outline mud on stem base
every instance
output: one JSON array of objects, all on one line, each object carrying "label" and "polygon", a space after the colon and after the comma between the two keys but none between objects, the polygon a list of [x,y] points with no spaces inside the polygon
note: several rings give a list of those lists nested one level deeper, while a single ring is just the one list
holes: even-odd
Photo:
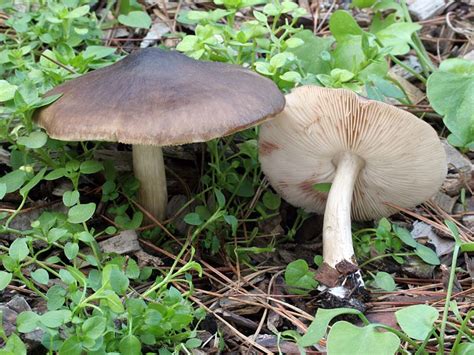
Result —
[{"label": "mud on stem base", "polygon": [[370,299],[369,293],[365,288],[361,273],[358,267],[354,264],[345,260],[337,264],[335,269],[326,263],[323,263],[316,273],[316,279],[321,283],[317,290],[321,291],[318,297],[318,303],[321,308],[337,308],[344,307],[357,309],[362,312],[366,311],[367,307],[365,303]]}]

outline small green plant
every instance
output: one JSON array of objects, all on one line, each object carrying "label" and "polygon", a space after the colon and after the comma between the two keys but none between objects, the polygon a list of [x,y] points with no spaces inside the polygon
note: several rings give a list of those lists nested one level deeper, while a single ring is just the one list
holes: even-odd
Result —
[{"label": "small green plant", "polygon": [[[150,277],[152,270],[147,267],[140,269],[135,261],[121,256],[110,259],[100,253],[92,234],[78,226],[77,233],[71,234],[65,220],[59,221],[60,215],[44,214],[32,225],[33,229],[23,237],[17,238],[9,248],[1,248],[9,253],[2,256],[2,262],[6,271],[0,274],[2,289],[12,282],[19,281],[24,284],[47,302],[47,311],[41,315],[31,311],[20,313],[16,324],[18,333],[29,333],[38,329],[43,331],[43,345],[48,349],[64,354],[71,352],[79,354],[84,351],[117,351],[138,354],[143,346],[162,346],[165,350],[196,336],[194,320],[202,318],[202,312],[194,310],[190,302],[176,289],[167,285],[170,281],[190,283],[186,274],[190,270],[202,271],[195,262],[190,262],[174,272],[172,268],[167,276],[157,276],[155,283],[144,294],[145,298],[127,297],[124,303],[122,299],[129,293],[136,294],[131,285]],[[56,256],[43,260],[41,255],[54,246],[62,248],[65,256],[74,266],[67,265],[57,271],[52,267],[56,264],[61,264],[61,260]],[[86,276],[76,265],[86,262],[96,266]],[[58,278],[62,283],[50,287],[45,294],[38,286],[47,285],[51,278]],[[33,241],[40,241],[49,245],[46,249],[34,252]],[[90,247],[91,253],[86,255],[79,251],[78,241]],[[25,276],[25,269],[35,267],[29,278]],[[62,228],[56,227],[59,222]]]},{"label": "small green plant", "polygon": [[447,59],[441,63],[439,69],[430,76],[427,83],[427,93],[429,101],[435,110],[440,114],[444,116],[444,123],[451,133],[448,137],[448,141],[453,145],[467,150],[474,149],[474,112],[473,108],[474,104],[474,64],[471,60],[455,59]]},{"label": "small green plant", "polygon": [[310,291],[315,289],[318,283],[315,279],[315,272],[309,270],[308,264],[305,260],[299,259],[289,263],[286,268],[284,276],[285,282],[289,288],[289,292],[296,294],[305,295]]},{"label": "small green plant", "polygon": [[[345,88],[366,94],[371,98],[382,100],[386,97],[392,97],[406,102],[405,92],[388,76],[388,65],[385,59],[388,55],[406,54],[412,44],[411,36],[420,26],[402,21],[395,23],[393,16],[383,20],[379,12],[378,26],[370,32],[364,32],[349,13],[337,10],[330,18],[330,28],[333,38],[316,37],[312,32],[296,26],[297,20],[306,13],[293,2],[285,1],[265,4],[261,12],[253,11],[255,20],[245,21],[238,28],[234,27],[235,10],[249,5],[244,2],[224,4],[227,10],[217,9],[209,12],[199,11],[185,11],[180,14],[179,21],[188,24],[197,24],[195,34],[185,36],[176,48],[195,58],[216,61],[222,61],[247,66],[275,81],[285,91],[299,84],[314,84],[337,88]],[[380,7],[381,12],[387,7]]]},{"label": "small green plant", "polygon": [[[15,10],[11,3],[1,3],[0,10],[8,14],[7,31],[0,33],[0,117],[0,135],[10,153],[9,165],[11,169],[0,177],[0,198],[19,196],[18,208],[13,212],[0,212],[0,233],[16,236],[9,247],[0,247],[0,259],[3,269],[0,273],[0,291],[12,285],[21,284],[46,302],[47,308],[45,312],[31,311],[20,313],[16,323],[16,332],[7,337],[2,328],[1,335],[6,344],[1,353],[26,354],[26,347],[19,335],[38,330],[42,335],[42,345],[51,353],[67,354],[118,352],[130,354],[139,354],[147,349],[160,350],[162,354],[171,351],[189,351],[201,343],[196,337],[196,328],[204,314],[189,301],[190,292],[181,292],[170,283],[186,285],[187,289],[192,289],[190,272],[201,272],[200,266],[191,260],[179,268],[175,265],[165,274],[146,266],[139,268],[135,259],[101,253],[95,239],[117,233],[117,229],[137,229],[141,224],[143,216],[131,201],[139,186],[136,180],[129,174],[118,174],[112,161],[97,162],[93,155],[100,143],[65,143],[50,138],[33,123],[32,116],[35,109],[53,102],[58,96],[41,98],[46,91],[71,77],[112,63],[118,59],[115,48],[101,46],[101,24],[104,19],[97,19],[89,1],[72,0],[67,2],[50,1],[32,5],[25,4],[25,12]],[[59,210],[42,212],[26,229],[15,228],[16,218],[48,183],[66,186],[61,198],[62,206]],[[116,226],[101,225],[99,231],[93,227],[99,203],[107,203],[107,214]],[[103,178],[103,185],[92,194],[83,187],[100,174]],[[152,285],[140,293],[133,288],[147,280],[152,280]],[[124,15],[137,8],[132,6],[122,11]],[[128,21],[137,16],[133,14],[119,20]],[[89,265],[87,275],[83,271],[83,265]]]},{"label": "small green plant", "polygon": [[[366,354],[368,348],[378,354],[394,354],[399,351],[403,353],[409,350],[400,347],[402,341],[409,345],[410,353],[428,353],[425,349],[429,340],[433,338],[437,341],[440,355],[444,353],[444,344],[445,330],[448,323],[448,313],[450,309],[457,316],[460,326],[449,321],[449,326],[457,331],[456,339],[451,354],[465,354],[474,349],[474,340],[471,333],[466,331],[466,325],[474,315],[474,311],[470,310],[463,319],[460,315],[456,303],[450,300],[455,277],[456,264],[459,251],[470,249],[474,243],[463,243],[459,237],[459,232],[452,221],[444,221],[455,239],[455,246],[444,310],[441,317],[439,312],[435,307],[421,304],[403,308],[395,312],[395,316],[401,331],[383,324],[372,323],[358,310],[346,308],[326,309],[319,308],[305,335],[301,335],[294,331],[285,331],[281,335],[286,338],[294,340],[301,352],[305,354],[305,349],[316,344],[327,334],[327,353],[342,354]],[[335,318],[342,315],[355,315],[362,321],[363,327],[357,326],[343,320],[333,322]],[[375,279],[376,283],[386,278],[379,273]],[[468,342],[460,342],[463,336],[467,338]],[[364,339],[363,343],[359,339]],[[387,280],[382,282],[386,284]]]},{"label": "small green plant", "polygon": [[396,289],[396,285],[393,277],[389,274],[385,272],[379,271],[376,275],[372,275],[373,277],[373,283],[376,287],[389,292],[393,291]]},{"label": "small green plant", "polygon": [[[5,344],[0,354],[26,354],[28,348],[22,339],[24,334],[39,330],[46,352],[63,354],[98,353],[190,353],[202,344],[197,335],[197,328],[205,313],[191,302],[193,275],[201,275],[202,269],[193,259],[196,244],[216,256],[220,251],[236,262],[255,267],[251,254],[272,252],[277,244],[276,232],[261,232],[266,223],[280,224],[281,198],[265,186],[258,162],[257,149],[258,127],[209,143],[202,154],[205,165],[197,190],[181,210],[193,206],[184,219],[189,227],[183,246],[169,268],[139,267],[134,258],[101,253],[96,239],[141,226],[144,216],[132,201],[139,186],[131,174],[117,172],[112,161],[96,161],[95,154],[101,142],[62,142],[49,138],[32,120],[34,110],[55,101],[59,96],[43,98],[45,92],[67,80],[121,59],[122,53],[104,45],[102,30],[125,25],[137,36],[150,28],[153,19],[136,0],[100,3],[87,0],[24,2],[19,12],[17,2],[1,2],[2,29],[0,35],[0,135],[3,147],[9,154],[0,179],[0,198],[12,203],[17,208],[0,212],[0,233],[15,237],[9,246],[0,245],[0,291],[20,284],[46,303],[46,310],[22,312],[17,318],[16,331],[9,335],[0,326],[0,336]],[[355,7],[372,7],[374,18],[369,28],[364,31],[347,11],[334,11],[329,22],[331,36],[321,37],[299,25],[305,11],[293,1],[241,0],[215,0],[216,9],[208,11],[180,11],[177,21],[195,26],[194,34],[184,35],[177,49],[194,58],[238,64],[269,77],[285,92],[297,85],[310,84],[349,89],[374,99],[385,100],[388,96],[408,104],[404,90],[388,74],[387,58],[403,66],[398,57],[414,50],[422,64],[422,74],[404,66],[423,83],[428,77],[428,98],[452,134],[449,141],[465,150],[473,144],[472,116],[467,116],[473,67],[460,60],[447,60],[435,71],[416,33],[420,27],[410,21],[405,2],[366,0],[352,2]],[[380,333],[381,325],[365,323],[365,327],[357,327],[344,322],[331,328],[328,338],[328,350],[341,353],[348,338],[366,338],[368,344],[381,351],[397,351],[401,339],[423,353],[425,340],[433,334],[442,341],[450,310],[456,317],[457,332],[453,353],[470,353],[473,339],[468,330],[473,311],[462,318],[454,301],[447,304],[440,320],[433,307],[418,307],[396,314],[403,332]],[[435,266],[440,262],[432,250],[416,242],[406,230],[382,220],[377,227],[354,232],[360,260],[366,265],[377,259],[389,257],[401,263],[405,255],[416,255]],[[321,311],[305,335],[289,330],[282,335],[294,339],[302,349],[321,340],[334,316],[358,313],[351,310]],[[317,286],[313,272],[305,261],[297,260],[286,267],[285,280],[290,292],[305,295]],[[42,211],[25,229],[16,226],[17,218],[38,200],[59,204],[60,209]],[[291,240],[307,216],[301,209],[278,241]],[[396,286],[391,275],[379,271],[373,277],[373,286],[392,291]],[[142,236],[162,243],[166,249],[172,242],[160,228],[144,231]],[[454,86],[457,95],[451,100],[442,100],[446,88]],[[460,251],[472,251],[474,246],[457,241],[455,255]],[[59,198],[49,198],[51,185],[63,188]],[[237,18],[239,11],[250,6],[252,18]],[[409,324],[413,315],[423,324],[413,328]],[[451,292],[455,269],[453,263],[448,299]],[[173,232],[175,220],[165,226]],[[326,192],[330,185],[314,187]],[[317,266],[322,262],[320,256],[314,259]],[[266,244],[259,243],[263,233]]]},{"label": "small green plant", "polygon": [[[404,264],[403,256],[416,255],[425,262],[432,265],[439,265],[440,262],[438,257],[434,251],[428,247],[419,243],[413,238],[408,230],[402,227],[390,223],[386,218],[382,218],[379,222],[377,228],[369,228],[361,229],[353,233],[356,242],[355,247],[356,254],[361,263],[362,267],[374,261],[387,257],[392,257],[397,263]],[[377,255],[372,257],[371,255],[374,250]]]}]

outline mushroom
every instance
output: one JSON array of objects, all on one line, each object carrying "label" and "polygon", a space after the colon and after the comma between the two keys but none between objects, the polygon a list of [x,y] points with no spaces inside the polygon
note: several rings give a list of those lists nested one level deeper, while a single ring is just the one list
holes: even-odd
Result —
[{"label": "mushroom", "polygon": [[161,146],[165,146],[207,141],[217,137],[225,136],[252,126],[269,118],[283,109],[285,102],[284,97],[273,82],[239,66],[217,63],[196,61],[179,53],[155,48],[148,48],[129,55],[115,64],[94,71],[54,88],[47,95],[62,94],[61,98],[49,106],[39,110],[35,116],[38,125],[42,127],[55,139],[70,141],[90,140],[119,142],[133,145],[133,160],[134,172],[141,185],[138,198],[141,205],[159,220],[164,218],[167,200],[166,177]]},{"label": "mushroom", "polygon": [[[323,88],[315,86],[301,86],[286,96],[286,106],[284,111],[271,121],[265,123],[260,127],[259,153],[262,169],[273,187],[287,202],[311,212],[324,213],[323,232],[323,266],[318,270],[317,279],[335,295],[343,296],[348,295],[348,289],[354,287],[363,288],[363,282],[355,259],[351,231],[351,217],[356,220],[369,220],[391,215],[398,211],[388,203],[406,208],[412,207],[430,198],[440,187],[446,174],[446,159],[444,150],[435,130],[428,124],[410,113],[384,103],[363,98],[348,90]],[[331,183],[329,193],[316,190],[314,184]]]}]

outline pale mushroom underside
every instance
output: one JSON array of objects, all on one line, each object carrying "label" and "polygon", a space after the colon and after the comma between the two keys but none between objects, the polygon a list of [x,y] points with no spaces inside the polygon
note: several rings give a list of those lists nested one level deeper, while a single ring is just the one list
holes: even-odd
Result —
[{"label": "pale mushroom underside", "polygon": [[430,198],[440,188],[446,173],[446,162],[445,153],[434,129],[425,122],[409,113],[386,104],[365,99],[349,91],[322,88],[314,86],[307,86],[296,89],[286,97],[287,103],[285,110],[274,119],[263,124],[260,133],[260,159],[263,171],[276,191],[288,202],[311,212],[324,213],[328,193],[315,190],[313,184],[332,182],[336,170],[335,159],[344,152],[350,152],[362,158],[365,163],[355,182],[351,214],[354,220],[369,220],[393,214],[397,209],[387,206],[386,202],[405,208],[412,207]]}]

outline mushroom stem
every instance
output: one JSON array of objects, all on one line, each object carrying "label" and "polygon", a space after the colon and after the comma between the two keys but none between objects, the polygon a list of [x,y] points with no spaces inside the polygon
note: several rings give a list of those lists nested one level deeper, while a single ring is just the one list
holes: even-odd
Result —
[{"label": "mushroom stem", "polygon": [[133,145],[133,165],[135,177],[140,181],[140,189],[138,195],[138,200],[139,204],[160,221],[164,221],[167,203],[167,193],[165,169],[163,158],[162,149],[160,146],[141,145]]},{"label": "mushroom stem", "polygon": [[344,152],[339,156],[335,162],[337,168],[328,197],[324,216],[323,235],[323,254],[324,262],[336,269],[336,265],[345,260],[353,264],[355,263],[351,229],[351,205],[354,185],[360,170],[365,164],[364,160],[357,155],[348,152]]}]

